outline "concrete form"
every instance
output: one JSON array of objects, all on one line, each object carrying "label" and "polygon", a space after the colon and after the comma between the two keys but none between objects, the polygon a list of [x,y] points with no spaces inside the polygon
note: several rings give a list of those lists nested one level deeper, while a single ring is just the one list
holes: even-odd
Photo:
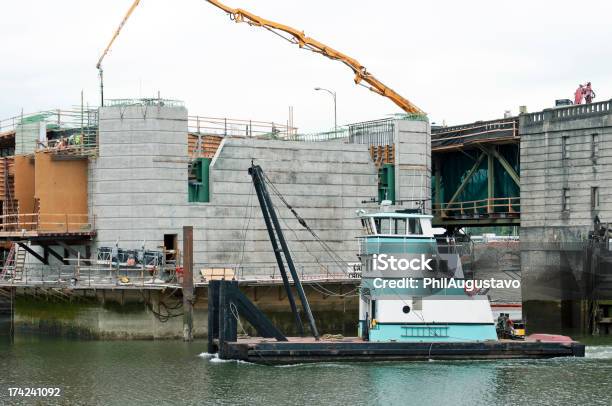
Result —
[{"label": "concrete form", "polygon": [[[425,202],[425,213],[431,213],[431,174],[432,170],[431,151],[431,129],[428,121],[420,120],[394,120],[395,157],[396,199],[400,201],[420,200]],[[416,208],[417,202],[407,203],[403,205],[412,208]]]}]

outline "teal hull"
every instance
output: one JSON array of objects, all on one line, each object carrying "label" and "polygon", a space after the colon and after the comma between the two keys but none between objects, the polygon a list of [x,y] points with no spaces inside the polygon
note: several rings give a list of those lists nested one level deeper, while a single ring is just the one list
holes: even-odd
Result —
[{"label": "teal hull", "polygon": [[494,324],[423,324],[419,325],[405,324],[380,324],[369,331],[369,340],[375,342],[386,342],[390,341],[405,342],[457,342],[476,341],[497,340],[497,336]]}]

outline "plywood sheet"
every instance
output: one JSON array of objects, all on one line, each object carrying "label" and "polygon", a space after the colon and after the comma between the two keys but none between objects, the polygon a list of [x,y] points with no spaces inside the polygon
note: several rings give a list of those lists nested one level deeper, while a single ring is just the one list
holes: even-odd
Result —
[{"label": "plywood sheet", "polygon": [[14,195],[19,205],[20,213],[33,213],[35,208],[34,192],[35,186],[35,169],[34,160],[27,156],[23,155],[18,155],[14,157]]},{"label": "plywood sheet", "polygon": [[88,186],[88,179],[87,175],[88,165],[87,159],[64,160],[54,160],[52,153],[37,152],[35,160],[35,197],[39,203],[39,231],[73,232],[80,231],[88,227],[88,200],[87,196]]}]

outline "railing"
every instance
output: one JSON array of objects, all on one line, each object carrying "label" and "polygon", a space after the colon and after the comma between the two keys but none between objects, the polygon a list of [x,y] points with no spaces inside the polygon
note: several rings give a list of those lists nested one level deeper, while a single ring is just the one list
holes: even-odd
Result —
[{"label": "railing", "polygon": [[394,135],[395,127],[393,118],[389,118],[385,119],[351,124],[348,126],[349,130],[349,142],[356,144],[364,144],[377,146],[380,145],[390,145],[394,144]]},{"label": "railing", "polygon": [[[101,288],[108,287],[141,288],[180,287],[183,278],[182,269],[172,266],[163,267],[135,266],[118,266],[114,263],[78,258],[63,258],[69,265],[48,266],[40,264],[26,266],[16,274],[13,266],[9,266],[7,272],[0,280],[0,286],[39,286],[85,288]],[[327,282],[353,282],[359,279],[358,272],[342,272],[331,266],[298,267],[297,271],[301,281],[305,284]],[[281,285],[283,280],[276,266],[268,267],[235,267],[233,279],[249,284]],[[198,272],[194,272],[194,284],[202,286],[210,282]]]},{"label": "railing", "polygon": [[512,118],[481,122],[477,122],[469,124],[450,127],[446,127],[432,128],[432,133],[431,138],[432,144],[432,148],[442,149],[456,145],[460,145],[469,141],[478,141],[514,138],[519,139],[518,128],[518,117],[510,117]]},{"label": "railing", "polygon": [[[30,153],[36,150],[47,150],[60,151],[56,144],[62,142],[65,150],[78,148],[82,152],[87,152],[97,147],[98,120],[98,109],[79,107],[75,107],[71,109],[61,109],[41,111],[34,113],[19,115],[0,120],[0,133],[15,131],[15,146],[17,153]],[[45,129],[44,140],[41,139],[40,128]]]},{"label": "railing", "polygon": [[288,140],[294,141],[311,142],[327,142],[331,141],[344,140],[349,137],[349,131],[348,127],[341,127],[336,130],[333,130],[315,133],[303,134],[296,134],[289,137]]},{"label": "railing", "polygon": [[90,218],[89,214],[61,214],[29,213],[27,214],[9,214],[0,216],[0,232],[6,232],[15,231],[20,232],[24,231],[53,232],[61,233],[66,232],[89,232],[95,230],[95,217]]},{"label": "railing", "polygon": [[252,137],[267,137],[272,138],[287,139],[297,134],[297,128],[280,123],[228,118],[219,118],[199,116],[188,116],[188,130],[190,133],[225,136]]},{"label": "railing", "polygon": [[408,254],[423,254],[427,255],[444,254],[456,254],[460,256],[467,255],[471,252],[471,247],[469,243],[454,240],[453,238],[439,237],[426,241],[421,240],[430,237],[422,237],[419,242],[419,236],[415,236],[416,238],[412,238],[400,236],[393,236],[393,243],[385,236],[379,236],[386,239],[382,241],[374,236],[369,236],[370,238],[359,237],[358,242],[359,255],[369,255],[381,253]]},{"label": "railing", "polygon": [[440,217],[467,216],[493,214],[498,215],[502,214],[509,215],[520,215],[520,197],[503,197],[501,198],[489,198],[480,200],[459,202],[436,204],[433,205],[433,214]]},{"label": "railing", "polygon": [[525,114],[521,116],[526,124],[537,124],[547,120],[560,120],[575,119],[594,115],[609,114],[612,110],[612,100],[608,100],[600,102],[587,104],[573,105],[551,109],[546,109],[540,112]]},{"label": "railing", "polygon": [[141,98],[137,99],[131,98],[126,98],[122,99],[105,99],[104,102],[105,107],[124,106],[132,106],[136,105],[143,106],[157,106],[184,107],[184,102],[179,100],[156,98]]}]

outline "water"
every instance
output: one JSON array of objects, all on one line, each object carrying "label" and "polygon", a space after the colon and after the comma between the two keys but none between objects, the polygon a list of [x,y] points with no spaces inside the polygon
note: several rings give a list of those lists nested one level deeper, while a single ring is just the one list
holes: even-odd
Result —
[{"label": "water", "polygon": [[[364,405],[369,404],[392,405],[508,405],[525,404],[576,405],[612,405],[612,345],[588,346],[585,359],[526,360],[395,363],[334,363],[275,367],[261,366],[235,361],[225,362],[204,355],[206,342],[185,343],[177,341],[77,341],[41,338],[18,338],[14,344],[0,343],[0,404],[139,405],[185,404],[200,405],[283,405],[305,404],[324,405]],[[63,392],[61,398],[8,398],[8,387],[59,387]]]}]

